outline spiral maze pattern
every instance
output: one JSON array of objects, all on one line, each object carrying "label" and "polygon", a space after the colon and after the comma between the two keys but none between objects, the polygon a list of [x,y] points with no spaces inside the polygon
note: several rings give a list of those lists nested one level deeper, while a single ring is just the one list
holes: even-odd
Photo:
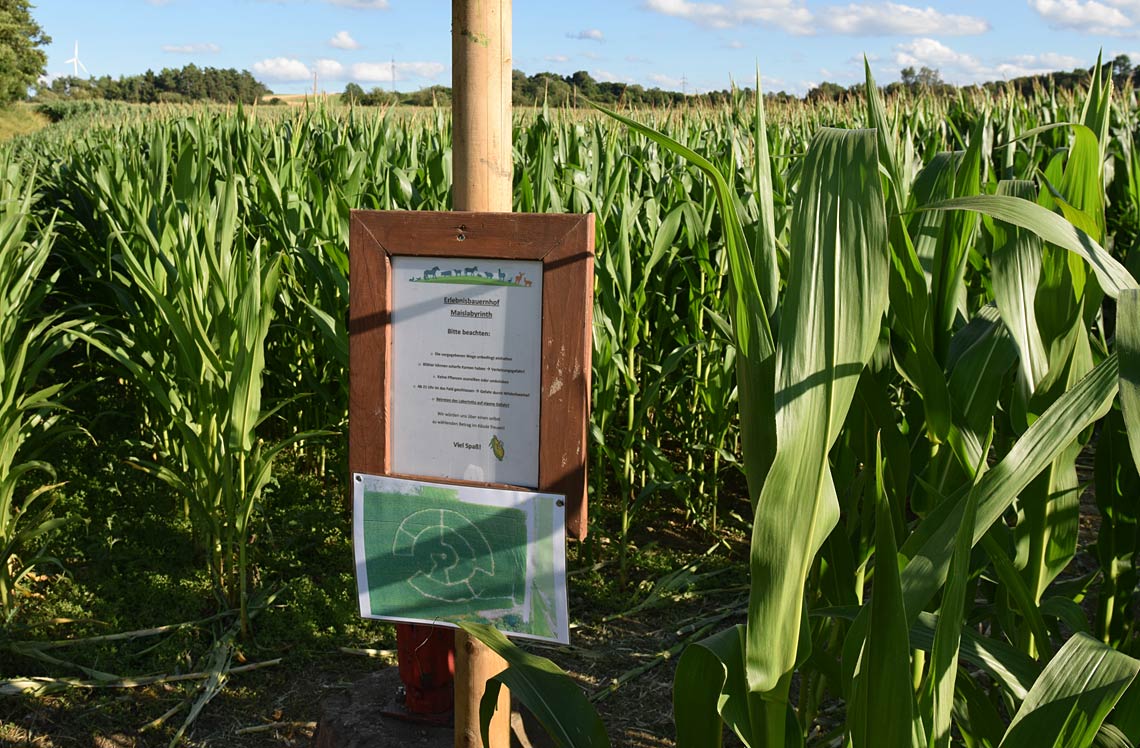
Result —
[{"label": "spiral maze pattern", "polygon": [[425,598],[454,603],[476,600],[484,597],[495,574],[494,558],[491,547],[484,533],[474,524],[460,513],[445,509],[426,509],[414,513],[403,520],[395,533],[393,544],[393,556],[414,557],[413,566],[416,570],[406,581]]}]

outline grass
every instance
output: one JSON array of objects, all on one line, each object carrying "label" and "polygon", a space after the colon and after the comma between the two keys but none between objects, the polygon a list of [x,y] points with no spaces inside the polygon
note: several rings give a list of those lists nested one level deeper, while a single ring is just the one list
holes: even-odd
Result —
[{"label": "grass", "polygon": [[0,142],[22,135],[30,134],[40,129],[48,124],[48,119],[42,115],[34,111],[30,106],[18,104],[7,108],[0,108]]}]

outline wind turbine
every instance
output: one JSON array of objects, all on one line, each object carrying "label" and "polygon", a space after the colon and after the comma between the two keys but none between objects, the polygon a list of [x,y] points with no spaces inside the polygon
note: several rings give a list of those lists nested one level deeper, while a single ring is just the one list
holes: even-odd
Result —
[{"label": "wind turbine", "polygon": [[89,71],[79,58],[79,44],[76,40],[74,50],[74,56],[70,59],[66,60],[65,64],[73,64],[74,77],[78,78],[79,69],[82,68],[86,74],[90,75]]}]

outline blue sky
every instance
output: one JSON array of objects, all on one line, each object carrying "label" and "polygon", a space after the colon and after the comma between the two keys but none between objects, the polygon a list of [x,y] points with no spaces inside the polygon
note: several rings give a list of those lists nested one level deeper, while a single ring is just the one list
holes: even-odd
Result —
[{"label": "blue sky", "polygon": [[[766,90],[803,93],[823,79],[849,85],[862,78],[862,55],[868,55],[880,84],[896,80],[905,65],[937,67],[946,81],[960,84],[1091,65],[1101,48],[1108,58],[1124,52],[1140,65],[1140,0],[963,0],[914,3],[829,0],[514,0],[513,66],[527,73],[588,71],[594,78],[693,91],[727,88],[732,80],[750,86],[759,64]],[[54,41],[48,48],[50,76],[72,72],[76,42],[81,62],[92,75],[122,76],[188,64],[247,69],[278,94],[311,91],[314,71],[321,91],[341,91],[350,80],[368,88],[411,90],[434,84],[450,85],[450,1],[441,0],[34,0],[33,15]]]}]

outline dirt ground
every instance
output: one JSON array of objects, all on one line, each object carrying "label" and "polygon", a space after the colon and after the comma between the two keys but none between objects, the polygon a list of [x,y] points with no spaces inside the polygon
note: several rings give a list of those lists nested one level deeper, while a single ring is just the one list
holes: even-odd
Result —
[{"label": "dirt ground", "polygon": [[[661,748],[673,745],[672,693],[675,664],[685,644],[745,620],[747,540],[742,525],[720,529],[721,540],[706,532],[697,532],[678,514],[643,531],[635,558],[653,563],[655,548],[668,549],[657,562],[663,567],[634,570],[623,601],[615,602],[612,585],[619,572],[612,554],[602,554],[610,560],[596,566],[572,558],[570,579],[571,645],[519,644],[554,661],[573,676],[598,709],[614,747]],[[394,632],[391,626],[368,621],[335,645],[297,655],[289,651],[248,652],[249,664],[280,660],[276,664],[233,674],[216,697],[205,706],[185,736],[184,746],[252,748],[311,745],[324,703],[352,693],[363,682],[393,665]],[[189,689],[179,682],[127,689],[77,689],[42,697],[0,697],[0,746],[139,748],[167,745],[185,716]],[[1082,495],[1080,552],[1067,573],[1078,575],[1096,566],[1085,550],[1095,540],[1100,517],[1090,488]],[[1090,484],[1091,464],[1082,458],[1080,480]],[[0,662],[0,673],[13,669]],[[740,745],[729,734],[727,744]]]},{"label": "dirt ground", "polygon": [[[631,569],[627,593],[615,597],[611,590],[619,573],[615,559],[592,565],[572,559],[570,577],[571,645],[563,646],[519,641],[520,645],[555,662],[575,678],[598,709],[614,746],[653,748],[673,745],[672,694],[674,668],[684,644],[744,620],[747,593],[744,572],[745,534],[727,527],[724,541],[714,542],[710,534],[689,529],[679,517],[645,530],[636,559],[657,559],[653,550],[663,548],[659,569]],[[247,651],[247,665],[281,660],[275,664],[231,675],[217,696],[204,707],[185,736],[184,745],[253,747],[310,745],[322,712],[322,703],[349,694],[362,682],[393,665],[394,630],[390,625],[360,621],[359,628],[336,646],[295,656],[290,651]],[[167,745],[184,718],[192,689],[178,682],[130,689],[75,689],[40,697],[0,697],[0,746],[138,748]]]}]

